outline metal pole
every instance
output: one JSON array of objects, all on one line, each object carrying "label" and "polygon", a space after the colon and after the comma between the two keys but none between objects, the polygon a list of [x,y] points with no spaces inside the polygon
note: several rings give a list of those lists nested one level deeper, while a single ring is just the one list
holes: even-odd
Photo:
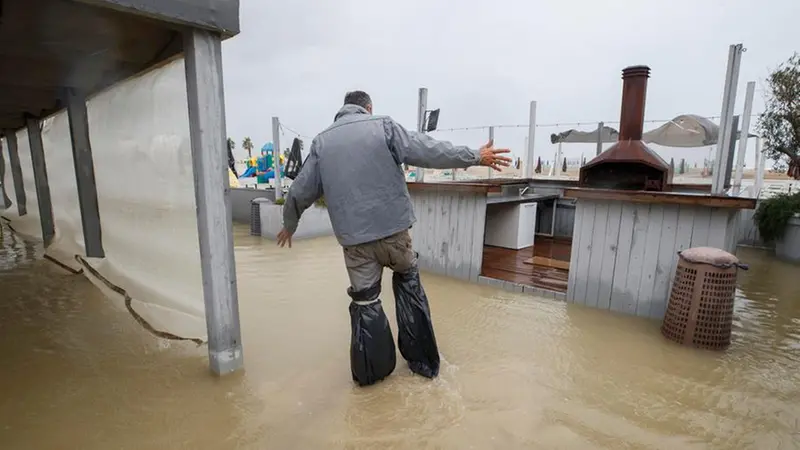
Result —
[{"label": "metal pole", "polygon": [[734,185],[734,193],[737,194],[740,192],[743,178],[743,172],[745,161],[745,157],[749,136],[750,118],[752,111],[752,106],[756,82],[751,81],[746,84],[746,94],[742,119],[741,132],[739,136],[739,142],[735,176]]},{"label": "metal pole", "polygon": [[596,146],[596,156],[599,156],[602,152],[603,142],[602,138],[602,134],[604,126],[604,122],[599,122],[598,125],[598,136]]},{"label": "metal pole", "polygon": [[533,178],[536,163],[534,154],[535,146],[536,116],[537,101],[531,101],[530,104],[528,138],[526,148],[526,154],[523,177],[527,179]]},{"label": "metal pole", "polygon": [[729,148],[727,154],[727,159],[724,164],[723,191],[726,191],[731,188],[732,172],[734,164],[735,148],[736,141],[734,138],[738,130],[739,116],[735,115],[731,123],[731,138],[729,141]]},{"label": "metal pole", "polygon": [[[424,133],[425,121],[425,116],[427,109],[427,104],[428,88],[419,88],[418,97],[417,129],[417,132]],[[415,181],[420,182],[424,182],[424,168],[415,168]]]},{"label": "metal pole", "polygon": [[[493,143],[494,139],[494,127],[490,125],[489,130],[489,141]],[[493,175],[493,170],[490,166],[488,169],[488,178],[491,179]]]},{"label": "metal pole", "polygon": [[283,198],[281,174],[280,173],[280,156],[281,152],[280,147],[280,123],[278,117],[272,117],[273,148],[273,168],[274,174],[275,200]]},{"label": "metal pole", "polygon": [[224,94],[220,35],[207,30],[194,29],[184,32],[184,49],[189,123],[200,259],[208,340],[209,366],[213,374],[222,375],[235,371],[243,366],[243,355],[240,326],[236,273],[233,242],[233,231],[227,158]]},{"label": "metal pole", "polygon": [[755,190],[754,195],[759,196],[764,184],[764,173],[766,161],[766,153],[763,152],[762,147],[762,141],[761,137],[756,137],[756,156],[758,160],[756,172]]},{"label": "metal pole", "polygon": [[100,258],[105,257],[102,241],[102,233],[95,175],[89,130],[88,115],[85,95],[70,89],[67,94],[67,109],[76,182],[82,225],[85,253],[87,257]]},{"label": "metal pole", "polygon": [[731,127],[735,103],[741,59],[743,48],[743,44],[737,44],[729,46],[729,54],[726,77],[726,81],[724,89],[717,149],[712,180],[712,194],[722,194],[725,189],[725,181],[726,167],[732,134]]}]

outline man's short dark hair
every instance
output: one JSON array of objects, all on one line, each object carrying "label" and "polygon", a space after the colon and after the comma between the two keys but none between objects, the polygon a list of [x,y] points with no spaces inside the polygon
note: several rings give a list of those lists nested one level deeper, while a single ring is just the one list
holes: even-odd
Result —
[{"label": "man's short dark hair", "polygon": [[366,92],[362,91],[351,91],[346,94],[344,100],[344,104],[346,105],[350,104],[360,106],[366,109],[373,104],[370,97]]}]

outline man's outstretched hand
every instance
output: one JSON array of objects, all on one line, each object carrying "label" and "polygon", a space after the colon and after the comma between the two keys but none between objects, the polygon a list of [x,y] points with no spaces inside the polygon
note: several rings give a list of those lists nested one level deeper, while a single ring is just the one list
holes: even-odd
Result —
[{"label": "man's outstretched hand", "polygon": [[291,248],[292,244],[291,239],[293,234],[284,228],[277,234],[277,243],[280,247],[284,247],[288,242],[288,247]]},{"label": "man's outstretched hand", "polygon": [[509,157],[498,155],[510,153],[510,149],[495,149],[493,146],[493,140],[491,140],[480,149],[480,160],[479,165],[489,167],[496,171],[500,171],[502,167],[506,167],[510,166],[512,159]]}]

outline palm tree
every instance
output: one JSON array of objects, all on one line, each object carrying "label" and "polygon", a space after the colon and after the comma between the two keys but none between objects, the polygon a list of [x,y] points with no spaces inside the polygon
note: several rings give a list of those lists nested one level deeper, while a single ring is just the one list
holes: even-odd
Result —
[{"label": "palm tree", "polygon": [[252,158],[252,153],[253,145],[252,141],[250,137],[245,137],[242,143],[242,147],[246,150],[248,154],[248,158]]}]

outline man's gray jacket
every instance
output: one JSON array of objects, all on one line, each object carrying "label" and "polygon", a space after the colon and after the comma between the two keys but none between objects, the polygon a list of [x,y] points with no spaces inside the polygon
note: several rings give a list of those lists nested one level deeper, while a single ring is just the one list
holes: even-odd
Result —
[{"label": "man's gray jacket", "polygon": [[344,105],[337,114],[332,125],[315,137],[310,148],[310,153],[299,174],[290,187],[283,211],[284,227],[294,234],[303,211],[324,195],[335,235],[342,246],[349,246],[378,240],[410,228],[416,221],[407,188],[402,164],[426,168],[465,168],[479,164],[479,151],[442,141],[437,141],[422,133],[408,131],[389,117],[371,115],[364,108],[354,105]]}]

